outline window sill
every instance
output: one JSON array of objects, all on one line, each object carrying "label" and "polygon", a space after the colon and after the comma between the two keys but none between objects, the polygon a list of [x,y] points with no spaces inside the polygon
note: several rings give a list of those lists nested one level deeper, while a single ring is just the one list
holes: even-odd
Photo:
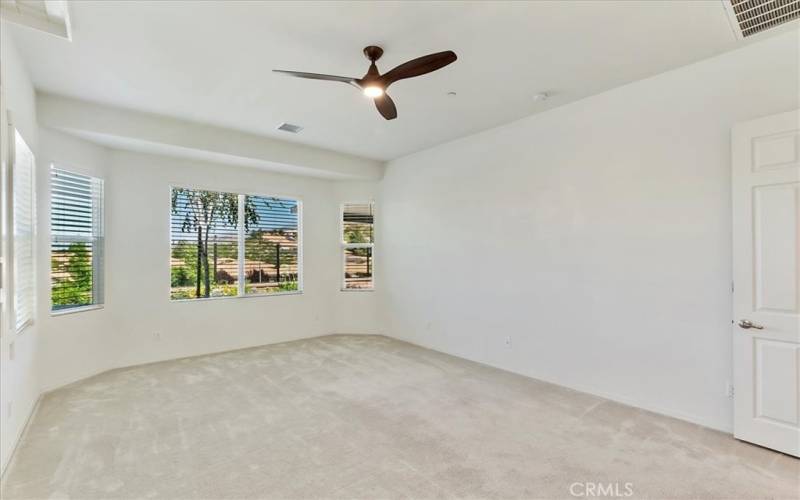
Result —
[{"label": "window sill", "polygon": [[266,294],[250,294],[238,296],[230,296],[208,297],[197,298],[177,299],[170,299],[170,302],[179,303],[184,303],[201,302],[221,300],[232,299],[241,299],[254,298],[278,296],[303,295],[304,291],[301,290],[297,291],[278,292]]},{"label": "window sill", "polygon": [[265,294],[249,294],[240,296],[234,298],[250,298],[263,297],[280,296],[299,295],[303,295],[304,292],[301,290],[296,291],[292,291],[280,292]]},{"label": "window sill", "polygon": [[88,311],[99,310],[104,308],[104,304],[96,304],[94,305],[90,305],[59,310],[51,310],[50,314],[52,317],[61,316]]}]

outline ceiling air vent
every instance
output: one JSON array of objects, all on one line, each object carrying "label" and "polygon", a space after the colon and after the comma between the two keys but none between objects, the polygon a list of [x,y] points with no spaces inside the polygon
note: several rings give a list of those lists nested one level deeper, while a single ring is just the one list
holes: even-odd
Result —
[{"label": "ceiling air vent", "polygon": [[304,128],[300,126],[288,123],[285,122],[280,124],[277,128],[279,130],[289,132],[295,134],[302,130]]},{"label": "ceiling air vent", "polygon": [[738,35],[744,38],[775,27],[800,17],[800,0],[723,0],[724,3],[734,25],[738,26]]}]

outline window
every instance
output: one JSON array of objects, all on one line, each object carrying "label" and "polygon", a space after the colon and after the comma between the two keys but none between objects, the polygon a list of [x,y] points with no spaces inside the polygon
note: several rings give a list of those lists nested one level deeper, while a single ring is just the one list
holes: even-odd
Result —
[{"label": "window", "polygon": [[345,203],[342,208],[342,242],[344,275],[343,290],[370,290],[374,289],[373,273],[374,261],[373,257],[374,243],[374,203]]},{"label": "window", "polygon": [[17,333],[33,323],[35,311],[35,252],[34,248],[35,236],[35,160],[32,152],[19,133],[15,130],[12,171],[13,225],[13,281],[15,326]]},{"label": "window", "polygon": [[66,171],[53,166],[50,173],[51,183],[51,308],[53,312],[103,304],[103,259],[104,239],[103,216],[103,180],[97,178]]},{"label": "window", "polygon": [[248,296],[298,292],[302,290],[301,281],[301,206],[299,201],[286,198],[258,196],[182,188],[171,188],[171,298],[175,300],[233,296]]},{"label": "window", "polygon": [[245,293],[249,295],[298,290],[299,271],[298,266],[299,259],[298,204],[295,200],[270,197],[246,196],[245,209],[247,214],[246,219],[245,253],[244,268],[246,279]]}]

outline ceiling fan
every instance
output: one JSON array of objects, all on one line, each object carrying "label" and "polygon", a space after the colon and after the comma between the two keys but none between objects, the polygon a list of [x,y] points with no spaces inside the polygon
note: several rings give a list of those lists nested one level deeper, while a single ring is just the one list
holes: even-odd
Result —
[{"label": "ceiling fan", "polygon": [[281,70],[272,71],[300,78],[340,82],[352,85],[362,90],[365,95],[372,98],[380,114],[387,120],[391,120],[397,117],[397,110],[393,101],[386,93],[386,89],[396,81],[423,75],[440,69],[455,61],[457,57],[455,53],[451,51],[438,52],[417,58],[404,63],[381,75],[378,70],[375,63],[383,54],[383,49],[377,46],[368,46],[362,50],[371,63],[364,77],[358,78],[312,73]]}]

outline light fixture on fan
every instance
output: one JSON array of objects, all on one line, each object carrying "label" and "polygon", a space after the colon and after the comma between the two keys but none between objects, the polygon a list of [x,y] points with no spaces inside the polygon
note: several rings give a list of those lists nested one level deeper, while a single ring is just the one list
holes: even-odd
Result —
[{"label": "light fixture on fan", "polygon": [[381,97],[384,93],[383,89],[380,87],[372,85],[374,86],[369,86],[364,88],[363,91],[364,95],[371,98]]}]

